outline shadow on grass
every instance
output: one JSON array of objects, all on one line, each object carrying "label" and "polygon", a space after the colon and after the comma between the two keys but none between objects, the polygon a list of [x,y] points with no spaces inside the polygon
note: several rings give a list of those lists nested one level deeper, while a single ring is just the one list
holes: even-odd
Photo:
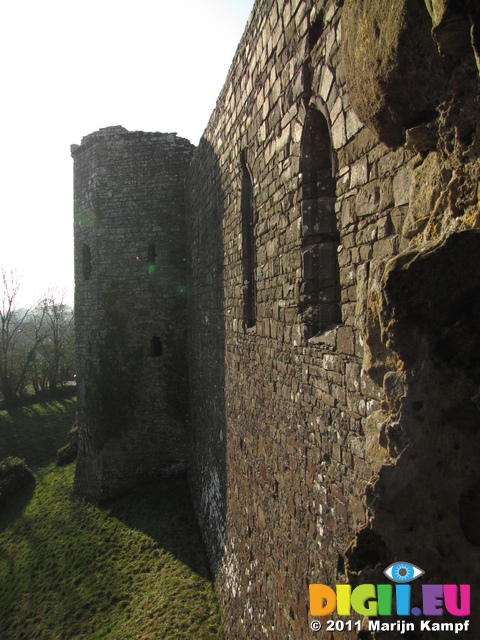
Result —
[{"label": "shadow on grass", "polygon": [[54,461],[56,457],[57,450],[68,442],[68,433],[74,422],[76,414],[76,398],[61,398],[46,402],[17,407],[6,410],[0,410],[0,459],[10,456],[23,458],[33,471]]},{"label": "shadow on grass", "polygon": [[147,638],[219,640],[223,635],[216,597],[209,578],[206,559],[194,514],[186,477],[181,477],[148,485],[101,506],[71,496],[74,464],[63,467],[49,466],[38,470],[36,487],[25,487],[0,515],[0,640],[19,640],[29,638],[94,638],[98,640],[123,640],[127,638]]},{"label": "shadow on grass", "polygon": [[8,498],[0,507],[0,534],[6,530],[11,525],[21,516],[32,499],[35,489],[35,484],[31,483],[17,491],[14,495]]},{"label": "shadow on grass", "polygon": [[103,504],[102,508],[108,510],[109,514],[116,518],[130,528],[148,535],[159,547],[169,552],[203,578],[210,579],[207,560],[199,528],[195,516],[187,476],[182,475],[177,477],[145,484],[132,490],[125,496]]}]

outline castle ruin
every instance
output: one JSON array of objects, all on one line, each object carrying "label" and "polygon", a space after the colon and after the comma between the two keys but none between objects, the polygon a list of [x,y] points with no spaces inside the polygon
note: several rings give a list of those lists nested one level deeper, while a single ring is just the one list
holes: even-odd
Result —
[{"label": "castle ruin", "polygon": [[[71,149],[75,164],[75,298],[78,373],[79,447],[74,491],[95,499],[107,498],[143,479],[187,470],[228,638],[356,638],[358,630],[310,631],[309,583],[383,583],[383,570],[394,561],[409,561],[422,569],[429,584],[471,584],[473,638],[480,627],[474,607],[480,593],[480,473],[478,468],[480,407],[480,24],[478,3],[443,0],[257,0],[216,106],[197,149],[175,134],[132,132],[113,126],[91,134]],[[424,630],[411,638],[438,637]]]}]

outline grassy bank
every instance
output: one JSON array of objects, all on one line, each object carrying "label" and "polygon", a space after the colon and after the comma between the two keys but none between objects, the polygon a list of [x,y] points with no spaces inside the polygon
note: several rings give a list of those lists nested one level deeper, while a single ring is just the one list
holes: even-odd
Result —
[{"label": "grassy bank", "polygon": [[161,483],[147,491],[138,491],[101,509],[69,495],[75,469],[74,464],[60,468],[51,465],[38,471],[36,490],[27,490],[16,503],[0,515],[0,637],[6,640],[40,638],[51,640],[59,638],[111,639],[126,640],[136,638],[223,638],[218,609],[192,509],[186,479],[178,479]]},{"label": "grassy bank", "polygon": [[62,398],[62,399],[24,406],[0,411],[0,459],[10,456],[23,458],[32,469],[41,465],[55,460],[56,451],[68,442],[67,434],[74,421],[76,412],[76,398]]},{"label": "grassy bank", "polygon": [[[43,463],[35,471],[36,485],[26,488],[0,510],[0,636],[2,640],[39,639],[132,640],[197,638],[206,640],[223,638],[216,598],[207,570],[207,565],[185,478],[161,482],[100,507],[71,496],[75,463],[62,467]],[[32,465],[54,459],[57,446],[63,445],[75,411],[69,399],[58,402],[15,409],[0,415],[0,450],[26,458]]]}]

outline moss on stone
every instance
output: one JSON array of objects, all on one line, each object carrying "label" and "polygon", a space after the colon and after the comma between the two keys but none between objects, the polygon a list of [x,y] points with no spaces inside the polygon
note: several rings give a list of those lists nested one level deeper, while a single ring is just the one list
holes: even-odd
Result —
[{"label": "moss on stone", "polygon": [[416,123],[420,117],[429,113],[440,101],[445,81],[442,63],[436,46],[431,37],[431,19],[424,5],[412,0],[398,0],[386,2],[379,0],[346,0],[342,15],[343,35],[343,53],[347,82],[351,103],[361,121],[374,131],[383,142],[390,146],[398,146],[404,142],[404,129]]}]

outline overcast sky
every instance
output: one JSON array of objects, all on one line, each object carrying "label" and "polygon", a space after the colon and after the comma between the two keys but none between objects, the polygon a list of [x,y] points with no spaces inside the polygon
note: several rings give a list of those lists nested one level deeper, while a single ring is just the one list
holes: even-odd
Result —
[{"label": "overcast sky", "polygon": [[22,283],[22,303],[30,303],[50,287],[67,290],[68,301],[73,302],[73,161],[70,155],[70,143],[79,144],[82,137],[102,127],[120,125],[132,130],[175,132],[197,144],[212,112],[255,0],[115,0],[12,0],[3,3],[0,12],[1,167],[0,176],[0,264],[19,271]]}]

